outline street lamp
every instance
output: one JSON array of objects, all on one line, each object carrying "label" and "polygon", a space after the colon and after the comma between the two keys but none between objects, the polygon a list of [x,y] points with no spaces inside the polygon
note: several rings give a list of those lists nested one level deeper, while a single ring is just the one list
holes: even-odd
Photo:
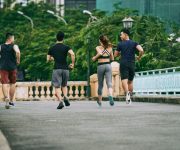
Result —
[{"label": "street lamp", "polygon": [[56,19],[57,17],[59,21],[63,21],[66,26],[67,24],[67,23],[64,18],[63,18],[56,14],[52,11],[51,10],[47,10],[47,14],[48,13],[56,17]]},{"label": "street lamp", "polygon": [[17,11],[17,13],[23,16],[29,20],[31,24],[32,30],[34,26],[33,21],[30,17],[26,15],[22,12],[21,11]]},{"label": "street lamp", "polygon": [[90,16],[88,22],[87,26],[92,22],[94,22],[98,20],[97,17],[93,16],[91,12],[87,10],[83,10],[84,15],[85,14],[88,14]]},{"label": "street lamp", "polygon": [[132,28],[133,21],[135,21],[130,17],[126,17],[122,20],[123,24],[123,27],[129,29],[127,28]]}]

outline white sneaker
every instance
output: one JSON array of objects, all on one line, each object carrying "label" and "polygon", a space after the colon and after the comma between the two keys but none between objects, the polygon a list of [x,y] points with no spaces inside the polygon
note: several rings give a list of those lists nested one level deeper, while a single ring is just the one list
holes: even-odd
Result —
[{"label": "white sneaker", "polygon": [[129,105],[132,103],[130,95],[130,93],[129,91],[126,95],[126,104],[130,104]]}]

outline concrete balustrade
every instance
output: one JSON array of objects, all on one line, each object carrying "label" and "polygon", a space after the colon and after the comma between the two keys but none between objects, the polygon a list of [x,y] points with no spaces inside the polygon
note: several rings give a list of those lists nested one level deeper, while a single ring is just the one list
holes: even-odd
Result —
[{"label": "concrete balustrade", "polygon": [[[51,82],[17,82],[16,84],[16,88],[15,99],[20,100],[36,100],[34,99],[41,100],[49,100],[56,99],[55,94],[55,88],[51,86]],[[87,86],[87,82],[85,81],[78,81],[72,82],[74,81],[69,81],[68,84],[68,98],[70,99],[74,99],[78,100],[83,99],[86,97],[86,93],[85,91]],[[0,100],[3,100],[2,87],[2,85],[0,85]]]}]

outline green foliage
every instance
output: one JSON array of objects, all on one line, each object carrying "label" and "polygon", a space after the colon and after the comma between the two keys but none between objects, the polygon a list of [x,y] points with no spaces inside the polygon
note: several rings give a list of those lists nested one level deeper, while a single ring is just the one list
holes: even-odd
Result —
[{"label": "green foliage", "polygon": [[[69,25],[64,25],[63,21],[58,21],[55,17],[47,13],[47,10],[55,10],[52,6],[43,3],[37,4],[31,3],[26,7],[22,7],[17,4],[14,10],[4,9],[0,11],[0,43],[4,43],[4,36],[6,32],[13,32],[16,36],[16,42],[20,47],[22,55],[22,59],[20,67],[21,68],[26,70],[26,80],[50,80],[53,67],[53,63],[46,63],[46,57],[49,47],[53,45],[56,42],[55,37],[56,33],[60,30],[65,31],[65,44],[69,45],[75,52],[76,56],[76,60],[75,69],[70,72],[70,80],[86,80],[87,76],[87,51],[90,50],[90,73],[92,74],[96,72],[97,64],[92,62],[91,59],[96,53],[95,49],[97,45],[99,45],[98,39],[100,34],[106,34],[109,38],[113,45],[115,45],[114,49],[115,49],[119,39],[118,37],[119,33],[122,28],[122,19],[130,14],[135,21],[131,30],[132,34],[131,38],[143,46],[145,54],[141,61],[136,63],[136,71],[178,66],[180,65],[179,56],[180,58],[180,44],[173,40],[168,42],[168,35],[166,29],[166,24],[158,18],[150,16],[138,16],[137,11],[126,9],[121,9],[116,4],[116,10],[110,15],[98,10],[94,10],[93,14],[98,17],[98,21],[94,22],[87,26],[89,16],[82,13],[83,8],[66,10],[65,15],[65,19]],[[30,21],[17,13],[17,10],[24,12],[24,14],[32,18],[34,23],[34,29],[31,29]],[[174,38],[180,37],[180,31],[179,26],[173,24],[172,31],[177,34]]]}]

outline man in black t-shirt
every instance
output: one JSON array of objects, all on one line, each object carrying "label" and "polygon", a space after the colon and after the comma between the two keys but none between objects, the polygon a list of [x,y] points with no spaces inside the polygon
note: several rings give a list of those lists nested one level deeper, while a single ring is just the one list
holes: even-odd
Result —
[{"label": "man in black t-shirt", "polygon": [[[4,98],[6,102],[5,108],[7,109],[11,108],[8,106],[14,106],[14,105],[13,101],[15,92],[16,86],[17,69],[17,65],[20,64],[20,51],[18,46],[14,44],[14,35],[11,33],[7,33],[6,36],[6,41],[4,44],[0,45],[0,77],[2,85],[2,89],[4,97]],[[10,87],[8,91],[8,86]],[[8,93],[9,90],[9,95]]]},{"label": "man in black t-shirt", "polygon": [[128,29],[123,29],[121,32],[120,37],[122,41],[117,45],[117,49],[114,54],[115,58],[116,57],[120,55],[121,55],[120,64],[120,71],[122,83],[123,88],[126,94],[126,103],[129,104],[131,103],[131,99],[130,96],[133,91],[133,81],[135,73],[135,51],[137,50],[139,51],[139,55],[137,58],[138,61],[140,61],[142,56],[144,52],[142,47],[137,43],[129,39],[129,37],[130,33]]},{"label": "man in black t-shirt", "polygon": [[[64,100],[65,106],[70,106],[69,99],[68,101],[67,94],[67,82],[69,78],[69,69],[74,69],[75,57],[73,50],[68,46],[63,44],[64,37],[64,33],[60,31],[57,35],[56,38],[57,40],[56,44],[49,49],[47,57],[47,61],[55,60],[54,61],[54,67],[52,75],[52,84],[55,88],[55,94],[58,99],[60,102],[57,108],[58,109],[62,109],[64,106],[63,102],[61,99],[61,88],[62,86],[62,91],[64,96]],[[69,66],[67,63],[67,55],[70,55],[72,63]]]}]

